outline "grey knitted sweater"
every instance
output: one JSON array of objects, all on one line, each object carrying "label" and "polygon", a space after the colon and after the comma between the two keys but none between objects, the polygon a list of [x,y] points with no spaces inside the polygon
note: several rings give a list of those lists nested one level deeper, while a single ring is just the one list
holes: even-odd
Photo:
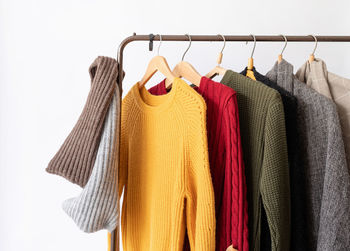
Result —
[{"label": "grey knitted sweater", "polygon": [[114,95],[105,120],[102,135],[93,169],[90,177],[86,185],[79,196],[66,200],[63,204],[63,209],[75,222],[81,230],[89,233],[104,229],[112,232],[117,226],[119,214],[119,206],[118,185],[117,179],[118,175],[118,169],[119,133],[120,109],[120,97],[119,88],[116,88],[116,92]]},{"label": "grey knitted sweater", "polygon": [[84,188],[77,197],[66,200],[63,204],[64,211],[71,217],[81,230],[88,232],[94,232],[102,229],[106,229],[110,232],[116,228],[118,223],[119,201],[117,176],[118,178],[118,160],[119,147],[121,88],[117,83],[118,71],[118,64],[115,59],[107,57],[98,57],[92,64],[89,69],[92,84],[87,100],[82,113],[77,123],[59,151],[51,161],[47,170],[51,173],[61,175],[74,183],[78,184]]},{"label": "grey knitted sweater", "polygon": [[275,64],[272,70],[267,73],[267,77],[294,95],[298,101],[298,132],[300,135],[300,146],[306,179],[306,208],[309,246],[308,250],[327,251],[339,251],[350,250],[350,178],[346,163],[346,158],[339,119],[335,104],[330,100],[315,91],[299,81],[293,74],[293,66],[284,60]]}]

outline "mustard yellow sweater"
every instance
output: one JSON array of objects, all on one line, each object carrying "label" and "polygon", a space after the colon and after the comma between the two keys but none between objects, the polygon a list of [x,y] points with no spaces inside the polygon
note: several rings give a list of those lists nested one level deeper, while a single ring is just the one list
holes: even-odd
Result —
[{"label": "mustard yellow sweater", "polygon": [[215,209],[213,189],[209,168],[206,127],[206,104],[202,97],[182,80],[177,77],[169,94],[159,96],[151,95],[143,86],[140,90],[137,83],[122,101],[122,119],[119,176],[119,195],[124,190],[124,198],[122,212],[122,230],[123,250],[128,251],[149,251],[182,250],[185,231],[187,227],[191,250],[206,251],[215,251]]}]

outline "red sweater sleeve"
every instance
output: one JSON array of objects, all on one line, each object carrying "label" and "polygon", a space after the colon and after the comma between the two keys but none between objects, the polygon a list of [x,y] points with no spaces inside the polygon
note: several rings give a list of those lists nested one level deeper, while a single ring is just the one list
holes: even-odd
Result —
[{"label": "red sweater sleeve", "polygon": [[223,209],[226,220],[228,220],[225,225],[225,229],[226,241],[230,242],[225,244],[226,246],[221,250],[226,250],[227,247],[232,244],[238,251],[249,251],[248,238],[248,216],[247,193],[244,163],[243,162],[243,154],[241,142],[239,122],[237,99],[235,95],[232,95],[227,101],[223,117],[225,149],[226,149],[225,156],[225,177],[224,188]]}]

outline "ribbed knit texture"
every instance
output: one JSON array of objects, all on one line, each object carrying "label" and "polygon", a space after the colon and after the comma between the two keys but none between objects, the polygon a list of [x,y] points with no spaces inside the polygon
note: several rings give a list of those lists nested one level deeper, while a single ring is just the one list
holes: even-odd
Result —
[{"label": "ribbed knit texture", "polygon": [[[222,84],[202,76],[199,87],[192,87],[205,99],[207,106],[207,128],[210,169],[214,187],[216,211],[216,250],[224,251],[232,244],[234,248],[245,251],[249,251],[248,240],[248,211],[246,195],[246,187],[245,174],[240,134],[238,110],[236,94],[234,90]],[[162,95],[167,94],[167,90],[165,86],[165,79],[163,81],[149,90],[149,92],[155,95]],[[185,245],[184,250],[189,250],[189,246]]]},{"label": "ribbed knit texture", "polygon": [[118,65],[116,60],[112,58],[104,57],[99,56],[92,64],[89,69],[91,80],[91,88],[86,103],[80,116],[75,126],[51,161],[49,163],[46,171],[53,174],[59,175],[82,187],[86,185],[90,176],[94,165],[104,123],[106,114],[110,105],[113,94],[117,85],[118,69]]},{"label": "ribbed knit texture", "polygon": [[102,229],[106,229],[110,232],[116,228],[118,220],[119,204],[117,180],[118,162],[117,158],[119,149],[119,132],[120,110],[120,99],[119,88],[117,88],[112,100],[110,107],[105,120],[103,131],[93,170],[88,182],[78,197],[67,200],[63,203],[63,209],[75,222],[83,232],[94,232]]},{"label": "ribbed knit texture", "polygon": [[267,73],[267,77],[274,81],[280,86],[293,94],[298,99],[298,132],[300,136],[300,151],[306,180],[305,185],[306,205],[305,209],[306,213],[306,223],[309,242],[309,246],[307,250],[330,251],[350,250],[350,180],[349,171],[346,165],[346,160],[341,128],[337,111],[336,106],[332,101],[299,81],[293,74],[293,66],[283,59],[280,63],[276,62],[272,70]]},{"label": "ribbed knit texture", "polygon": [[123,100],[121,138],[119,180],[119,193],[121,194],[124,187],[124,195],[122,215],[122,228],[123,250],[127,251],[140,250],[145,251],[182,250],[186,224],[192,250],[201,251],[215,251],[215,212],[214,195],[209,166],[206,129],[206,107],[204,99],[181,79],[175,77],[172,90],[166,95],[158,96],[151,95],[143,86],[140,90],[137,83]]},{"label": "ribbed knit texture", "polygon": [[[283,104],[285,117],[288,154],[288,158],[290,173],[291,197],[291,250],[296,251],[298,250],[303,251],[308,249],[307,246],[305,217],[305,181],[304,168],[301,161],[298,145],[297,118],[297,99],[290,93],[265,76],[256,71],[255,66],[253,70],[256,80],[278,91],[281,96]],[[271,237],[266,215],[266,213],[263,209],[262,217],[261,234],[261,250],[271,250]],[[247,68],[240,74],[246,75]],[[288,230],[287,226],[284,230]]]},{"label": "ribbed knit texture", "polygon": [[220,82],[232,88],[236,91],[239,111],[239,117],[242,140],[243,152],[246,173],[249,223],[249,242],[250,250],[256,251],[260,250],[261,219],[262,207],[264,207],[266,212],[271,235],[272,250],[288,251],[290,246],[289,229],[285,230],[285,226],[290,226],[290,191],[288,161],[284,115],[283,106],[280,95],[278,92],[260,83],[228,69]]}]

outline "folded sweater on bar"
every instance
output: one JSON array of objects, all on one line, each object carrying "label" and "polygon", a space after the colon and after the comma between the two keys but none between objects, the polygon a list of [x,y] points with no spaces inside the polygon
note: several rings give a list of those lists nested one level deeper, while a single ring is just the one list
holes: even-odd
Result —
[{"label": "folded sweater on bar", "polygon": [[80,186],[84,187],[88,181],[95,163],[96,156],[100,142],[101,136],[106,115],[112,99],[113,94],[118,86],[117,84],[118,74],[118,64],[116,60],[112,58],[104,57],[99,56],[92,64],[89,69],[91,80],[91,88],[82,112],[77,122],[59,150],[51,160],[48,165],[46,171],[53,174],[59,175]]},{"label": "folded sweater on bar", "polygon": [[119,136],[120,108],[119,110],[120,97],[119,88],[117,88],[105,120],[104,127],[95,162],[92,172],[88,182],[79,196],[64,201],[63,206],[64,211],[74,220],[81,230],[88,233],[95,232],[99,230],[106,229],[110,232],[116,228],[119,218],[119,204],[117,176],[118,170]]}]

